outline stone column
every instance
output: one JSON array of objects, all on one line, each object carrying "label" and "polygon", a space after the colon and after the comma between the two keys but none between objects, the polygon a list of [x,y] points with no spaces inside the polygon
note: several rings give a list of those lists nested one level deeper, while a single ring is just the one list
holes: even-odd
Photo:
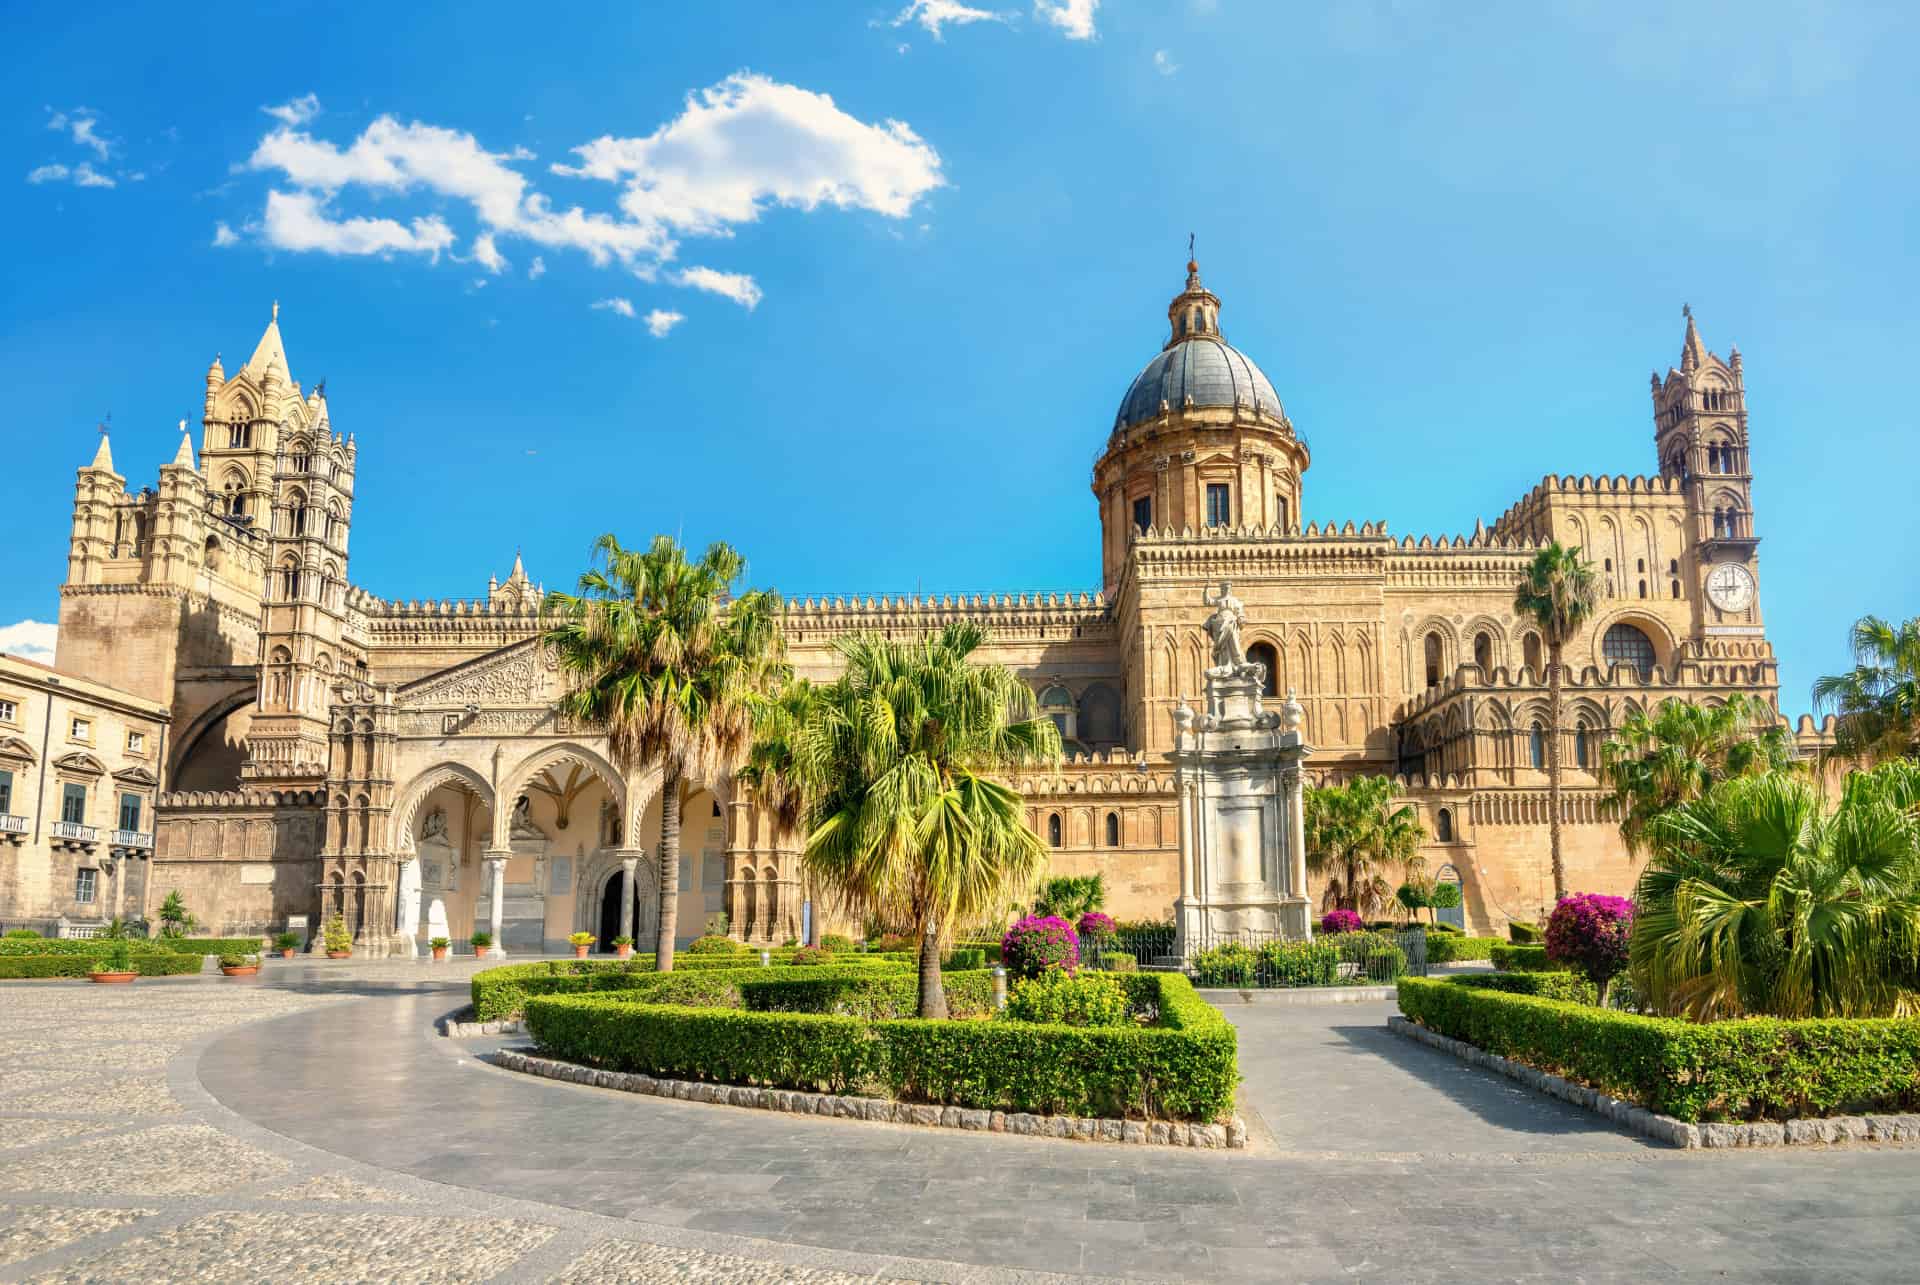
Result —
[{"label": "stone column", "polygon": [[1297,766],[1283,771],[1282,775],[1287,813],[1290,865],[1288,879],[1290,896],[1304,898],[1307,894],[1307,879],[1304,822],[1304,774]]},{"label": "stone column", "polygon": [[637,873],[640,857],[640,851],[630,849],[623,852],[621,857],[624,893],[620,916],[620,935],[632,938],[634,934],[634,911]]},{"label": "stone column", "polygon": [[487,870],[490,901],[490,921],[488,930],[492,937],[492,944],[484,954],[489,958],[505,958],[505,953],[502,941],[502,933],[504,902],[504,872],[511,854],[510,850],[489,850],[484,860]]}]

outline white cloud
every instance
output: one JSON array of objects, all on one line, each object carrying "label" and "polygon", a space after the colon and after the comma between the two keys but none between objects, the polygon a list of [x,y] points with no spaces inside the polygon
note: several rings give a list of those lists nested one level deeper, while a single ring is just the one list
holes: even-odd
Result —
[{"label": "white cloud", "polygon": [[308,93],[281,105],[261,106],[261,111],[279,120],[287,126],[300,126],[319,116],[321,109],[316,93]]},{"label": "white cloud", "polygon": [[761,289],[750,275],[724,272],[702,266],[693,266],[675,274],[673,279],[678,284],[729,298],[750,310],[756,307],[763,297]]},{"label": "white cloud", "polygon": [[98,117],[92,110],[84,107],[75,108],[68,112],[59,111],[49,107],[48,130],[69,134],[74,144],[91,149],[101,161],[106,160],[110,156],[111,143],[97,133]]},{"label": "white cloud", "polygon": [[472,258],[492,273],[499,274],[511,265],[497,249],[493,234],[483,233],[475,238],[472,245]]},{"label": "white cloud", "polygon": [[81,187],[112,188],[116,186],[115,179],[96,171],[86,162],[82,162],[73,169],[73,180],[76,185]]},{"label": "white cloud", "polygon": [[1036,18],[1058,28],[1070,39],[1081,40],[1093,39],[1096,35],[1094,17],[1101,0],[1035,0],[1033,13]]},{"label": "white cloud", "polygon": [[94,188],[112,188],[117,185],[113,178],[97,171],[87,162],[83,161],[71,168],[63,164],[51,163],[37,167],[27,173],[26,180],[29,184],[39,185],[45,183],[70,181],[76,186]]},{"label": "white cloud", "polygon": [[30,171],[25,178],[28,183],[36,185],[56,181],[64,181],[70,177],[70,169],[63,164],[54,163],[40,166]]},{"label": "white cloud", "polygon": [[223,221],[216,224],[216,229],[212,245],[216,247],[229,247],[239,243],[240,238],[228,224]]},{"label": "white cloud", "polygon": [[72,139],[76,144],[90,148],[104,161],[109,155],[109,143],[95,133],[96,120],[90,117],[76,119],[72,122],[71,131]]},{"label": "white cloud", "polygon": [[623,297],[612,297],[599,300],[590,305],[593,310],[608,310],[628,319],[632,319],[637,315],[635,309],[630,300]]},{"label": "white cloud", "polygon": [[645,319],[650,334],[656,338],[663,338],[676,326],[685,320],[684,315],[676,311],[654,309],[648,313]]},{"label": "white cloud", "polygon": [[0,651],[48,664],[54,661],[57,626],[53,623],[24,620],[14,624],[0,627]]},{"label": "white cloud", "polygon": [[546,266],[542,257],[537,255],[532,258],[527,275],[529,280],[535,280],[544,275],[546,271]]},{"label": "white cloud", "polygon": [[972,7],[954,0],[912,0],[891,22],[892,27],[899,27],[909,22],[916,22],[937,40],[943,39],[943,27],[948,24],[959,26],[985,21],[1006,22],[1006,15],[989,10]]},{"label": "white cloud", "polygon": [[310,193],[269,191],[262,233],[267,243],[278,248],[349,256],[394,253],[427,253],[434,262],[456,239],[450,227],[437,216],[417,218],[406,226],[393,219],[357,217],[338,220],[331,218],[324,200]]},{"label": "white cloud", "polygon": [[1156,50],[1153,55],[1153,64],[1156,70],[1160,75],[1169,77],[1177,73],[1180,69],[1178,64],[1174,62],[1166,50]]}]

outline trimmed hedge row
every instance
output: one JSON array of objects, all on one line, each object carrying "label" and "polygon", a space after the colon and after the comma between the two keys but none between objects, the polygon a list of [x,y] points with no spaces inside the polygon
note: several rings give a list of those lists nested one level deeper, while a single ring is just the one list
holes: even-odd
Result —
[{"label": "trimmed hedge row", "polygon": [[1430,929],[1425,936],[1428,964],[1440,963],[1490,960],[1494,950],[1507,948],[1503,939],[1489,937],[1470,937],[1453,933],[1435,932]]},{"label": "trimmed hedge row", "polygon": [[231,953],[254,954],[261,952],[260,938],[200,939],[131,937],[122,939],[84,938],[0,939],[0,956],[31,956],[76,955],[89,957],[113,949],[116,940],[124,941],[130,951],[178,953],[198,956]]},{"label": "trimmed hedge row", "polygon": [[1496,944],[1489,953],[1489,957],[1497,970],[1504,972],[1548,972],[1569,971],[1567,965],[1548,959],[1545,945],[1514,945]]},{"label": "trimmed hedge row", "polygon": [[[0,979],[86,978],[99,955],[72,953],[25,955],[11,954],[0,955]],[[142,976],[163,976],[195,974],[202,970],[202,957],[171,952],[135,950],[129,953],[132,969]]]},{"label": "trimmed hedge row", "polygon": [[[667,979],[709,974],[723,975],[729,984],[743,977],[761,977],[771,970],[732,956],[706,967],[682,967],[688,961],[677,959],[674,972],[662,974],[654,971],[651,957],[626,961],[549,960],[497,967],[476,973],[469,982],[476,1022],[507,1020],[519,1017],[531,996],[599,991],[632,991],[643,997],[668,984]],[[868,958],[857,964],[836,963],[797,969],[788,964],[776,965],[779,971],[813,978],[899,971],[900,965]]]},{"label": "trimmed hedge row", "polygon": [[828,1014],[701,1009],[631,1002],[633,997],[567,994],[531,997],[525,1009],[529,1028],[544,1050],[556,1056],[607,1068],[710,1082],[843,1093],[879,1089],[901,1100],[1020,1112],[1212,1120],[1230,1111],[1238,1079],[1235,1029],[1178,974],[1121,975],[1133,1003],[1157,1012],[1157,1025],[1137,1028],[1078,1028],[1002,1021],[876,1021]]},{"label": "trimmed hedge row", "polygon": [[1400,1008],[1406,1016],[1436,1031],[1528,1065],[1570,1078],[1682,1120],[1781,1120],[1823,1115],[1913,1111],[1920,1106],[1920,1019],[1749,1019],[1704,1023],[1642,1016],[1449,980],[1405,979],[1400,983]]},{"label": "trimmed hedge row", "polygon": [[258,954],[263,951],[261,935],[246,937],[224,938],[177,938],[159,937],[151,939],[150,944],[171,951],[198,955],[243,954]]},{"label": "trimmed hedge row", "polygon": [[1591,982],[1569,971],[1543,971],[1478,974],[1449,979],[1455,984],[1475,988],[1563,1001],[1593,1006],[1598,1002],[1597,987]]},{"label": "trimmed hedge row", "polygon": [[[739,980],[738,987],[744,1008],[761,1012],[797,1012],[851,1016],[872,1021],[914,1016],[918,1006],[918,975],[901,971],[842,973],[828,967],[793,971],[793,975],[769,978],[765,969]],[[943,972],[942,979],[951,1018],[986,1017],[993,1013],[992,974],[984,969]]]}]

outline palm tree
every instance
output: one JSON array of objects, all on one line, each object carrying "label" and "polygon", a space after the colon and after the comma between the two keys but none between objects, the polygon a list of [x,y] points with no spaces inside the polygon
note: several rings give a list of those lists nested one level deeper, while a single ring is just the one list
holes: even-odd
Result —
[{"label": "palm tree", "polygon": [[1325,877],[1323,900],[1326,909],[1349,909],[1364,916],[1389,904],[1395,889],[1383,871],[1391,864],[1399,863],[1410,877],[1419,874],[1418,848],[1426,836],[1412,805],[1395,806],[1395,784],[1389,776],[1358,777],[1345,785],[1320,787],[1308,792],[1305,799],[1306,859],[1310,870]]},{"label": "palm tree", "polygon": [[944,1019],[947,1012],[940,967],[940,947],[953,928],[1000,914],[1012,897],[1024,897],[1047,863],[1047,847],[1025,823],[1021,795],[990,776],[1020,765],[1058,763],[1059,732],[1050,719],[1034,717],[1034,694],[1009,669],[971,658],[987,637],[979,624],[958,621],[923,640],[897,641],[870,634],[845,635],[834,643],[847,664],[842,677],[822,690],[804,728],[789,738],[788,767],[806,800],[808,832],[802,860],[814,885],[834,889],[848,909],[915,926],[919,936],[919,1016]]},{"label": "palm tree", "polygon": [[1759,698],[1736,693],[1723,706],[1703,706],[1675,699],[1664,700],[1651,714],[1635,708],[1601,750],[1600,778],[1612,791],[1621,816],[1620,830],[1631,854],[1646,852],[1648,825],[1661,813],[1698,798],[1718,781],[1793,767],[1793,743],[1787,728],[1769,704]]},{"label": "palm tree", "polygon": [[1920,617],[1910,618],[1897,626],[1870,614],[1855,622],[1850,639],[1856,666],[1845,674],[1820,677],[1813,686],[1815,708],[1837,713],[1836,739],[1831,756],[1867,764],[1920,755]]},{"label": "palm tree", "polygon": [[1563,649],[1596,609],[1598,598],[1597,580],[1592,565],[1581,558],[1579,547],[1565,548],[1555,541],[1539,551],[1515,592],[1514,611],[1538,625],[1548,650],[1549,690],[1549,725],[1548,756],[1550,853],[1556,902],[1567,894],[1562,851],[1561,784]]},{"label": "palm tree", "polygon": [[[777,833],[793,833],[805,822],[811,800],[807,784],[796,769],[796,744],[806,734],[821,700],[821,690],[804,677],[797,677],[780,685],[775,691],[755,704],[753,715],[753,738],[744,764],[736,771],[736,778],[751,787],[756,804],[765,809]],[[808,945],[818,947],[822,936],[822,915],[817,904],[808,926]]]},{"label": "palm tree", "polygon": [[779,598],[770,592],[752,591],[731,598],[731,588],[745,571],[745,560],[727,544],[716,542],[694,563],[673,538],[658,535],[646,550],[625,549],[612,534],[604,534],[592,546],[596,565],[580,577],[577,595],[554,591],[543,604],[544,640],[555,652],[569,683],[559,708],[573,719],[604,729],[614,764],[626,775],[658,762],[662,770],[663,819],[659,857],[659,915],[656,968],[671,972],[677,924],[682,782],[713,782],[732,769],[748,745],[754,709],[763,692],[785,675],[784,651],[777,623]]},{"label": "palm tree", "polygon": [[1920,1011],[1920,764],[1902,760],[1849,776],[1837,809],[1826,814],[1816,785],[1803,773],[1773,772],[1725,781],[1653,820],[1648,830],[1654,856],[1638,883],[1630,961],[1635,981],[1656,1012],[1705,1020],[1760,1014],[1788,1017],[1910,1016]]}]

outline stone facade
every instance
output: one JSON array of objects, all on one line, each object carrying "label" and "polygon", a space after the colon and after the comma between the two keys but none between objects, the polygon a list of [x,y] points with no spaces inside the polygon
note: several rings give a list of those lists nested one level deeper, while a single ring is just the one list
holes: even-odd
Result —
[{"label": "stone facade", "polygon": [[[1761,612],[1742,359],[1710,354],[1688,316],[1679,364],[1652,378],[1653,473],[1643,477],[1549,476],[1492,523],[1455,536],[1393,534],[1385,520],[1301,522],[1310,452],[1263,373],[1220,334],[1221,303],[1190,262],[1163,347],[1129,388],[1090,478],[1102,530],[1098,592],[795,600],[786,605],[785,637],[799,673],[831,677],[834,637],[857,628],[911,635],[963,617],[990,627],[989,655],[1027,678],[1070,749],[1061,769],[1016,780],[1059,873],[1104,872],[1118,916],[1168,918],[1181,888],[1175,710],[1201,697],[1210,658],[1200,594],[1225,579],[1244,603],[1246,659],[1265,668],[1265,698],[1296,692],[1311,783],[1393,773],[1428,827],[1428,870],[1462,883],[1467,923],[1491,931],[1547,903],[1545,681],[1539,637],[1511,611],[1514,584],[1545,540],[1580,545],[1601,571],[1602,610],[1569,646],[1565,847],[1572,887],[1624,891],[1635,876],[1593,774],[1600,743],[1625,712],[1671,696],[1712,703],[1742,692],[1776,702],[1777,672]],[[189,435],[154,489],[129,495],[106,446],[78,478],[68,582],[63,586],[58,663],[168,706],[171,719],[154,875],[219,931],[277,928],[291,915],[347,917],[367,950],[406,950],[439,924],[458,941],[499,914],[523,950],[579,930],[646,937],[658,911],[654,865],[662,806],[658,774],[616,771],[601,739],[554,713],[559,677],[537,643],[538,589],[519,562],[473,601],[386,601],[351,586],[347,565],[356,447],[332,428],[322,388],[304,391],[289,371],[276,311],[252,356],[234,375],[209,367],[198,459]],[[685,937],[722,912],[735,935],[775,943],[800,934],[803,893],[794,848],[728,781],[686,792],[678,916]],[[1803,719],[1803,745],[1824,735]]]}]

